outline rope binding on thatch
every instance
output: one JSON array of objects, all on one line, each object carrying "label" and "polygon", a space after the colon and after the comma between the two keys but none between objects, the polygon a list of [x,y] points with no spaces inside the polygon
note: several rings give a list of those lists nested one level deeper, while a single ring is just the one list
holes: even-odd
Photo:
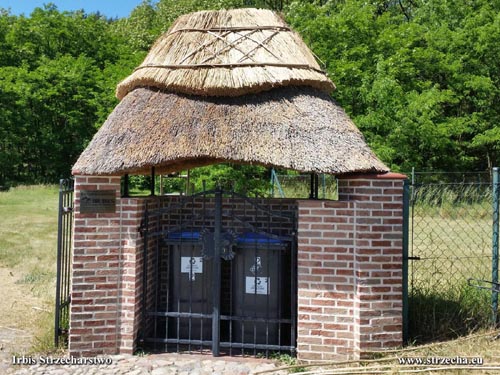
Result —
[{"label": "rope binding on thatch", "polygon": [[252,26],[230,27],[224,27],[220,27],[202,28],[185,28],[177,29],[171,32],[167,33],[167,35],[171,35],[175,33],[182,32],[215,32],[238,31],[257,30],[255,31],[262,30],[268,30],[289,31],[293,31],[289,27],[285,26]]},{"label": "rope binding on thatch", "polygon": [[182,16],[176,20],[169,30],[158,39],[141,65],[134,70],[132,74],[117,86],[117,97],[121,99],[136,87],[154,87],[172,92],[209,96],[237,96],[264,91],[281,86],[311,86],[330,93],[335,87],[298,34],[293,31],[275,12],[259,9],[238,9],[232,10],[198,12]]},{"label": "rope binding on thatch", "polygon": [[303,41],[277,14],[269,10],[246,9],[197,12],[179,17],[167,32],[157,40],[141,65],[117,87],[117,97],[122,99],[75,164],[73,172],[78,174],[97,175],[138,174],[148,173],[153,166],[158,173],[169,173],[224,161],[277,167],[307,172],[341,174],[355,173],[384,172],[389,169],[370,151],[362,135],[346,114],[329,95],[334,86]]},{"label": "rope binding on thatch", "polygon": [[270,66],[290,68],[306,69],[310,69],[319,72],[323,73],[322,69],[316,69],[309,66],[305,64],[296,64],[274,63],[232,63],[230,64],[190,64],[168,65],[146,65],[137,67],[133,70],[136,71],[141,69],[152,68],[179,69],[185,69],[208,68],[212,67],[219,68],[224,68],[247,67],[261,67]]}]

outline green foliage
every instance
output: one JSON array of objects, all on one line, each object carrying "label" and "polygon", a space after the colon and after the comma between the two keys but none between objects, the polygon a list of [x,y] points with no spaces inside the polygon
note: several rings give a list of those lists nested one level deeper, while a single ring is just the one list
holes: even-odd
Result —
[{"label": "green foliage", "polygon": [[7,107],[5,112],[8,126],[4,140],[5,148],[0,151],[1,158],[8,158],[10,162],[0,165],[1,175],[8,175],[14,173],[16,181],[28,181],[35,176],[37,181],[50,182],[68,174],[69,162],[75,161],[84,146],[92,136],[97,111],[96,78],[99,72],[92,59],[82,55],[76,58],[69,55],[63,55],[54,59],[40,58],[41,65],[30,71],[24,67],[18,68],[0,68],[5,78],[2,82],[5,86],[6,95],[13,95],[15,112],[8,113],[12,109]]},{"label": "green foliage", "polygon": [[206,189],[213,189],[219,186],[229,190],[234,189],[235,192],[251,194],[267,195],[270,187],[267,169],[259,166],[231,164],[218,164],[213,166],[197,168],[191,172],[191,180],[194,185],[194,191],[202,191],[204,182]]},{"label": "green foliage", "polygon": [[112,22],[97,14],[86,14],[81,11],[60,13],[54,5],[48,5],[43,8],[36,8],[30,17],[15,17],[4,11],[0,12],[0,45],[2,52],[0,59],[0,186],[7,186],[19,183],[54,182],[61,178],[69,176],[72,165],[116,103],[112,96],[117,82],[125,77],[138,62],[137,54],[130,48],[125,39],[110,28]]},{"label": "green foliage", "polygon": [[129,44],[137,51],[148,51],[151,46],[160,34],[166,32],[174,20],[184,14],[202,10],[212,10],[238,8],[251,6],[260,1],[236,0],[161,0],[153,4],[151,0],[145,0],[133,10],[128,18],[121,19],[116,22],[113,27],[115,31],[125,36]]},{"label": "green foliage", "polygon": [[499,134],[497,125],[499,118],[499,71],[500,50],[499,3],[483,1],[474,2],[460,1],[451,4],[438,1],[367,2],[354,0],[345,2],[328,2],[323,5],[300,1],[293,2],[288,9],[287,18],[294,28],[298,30],[322,61],[337,86],[335,97],[353,118],[377,154],[394,170],[410,170],[412,166],[422,170],[482,170],[498,162]]},{"label": "green foliage", "polygon": [[[164,194],[184,194],[187,192],[191,194],[215,189],[219,187],[227,191],[232,191],[245,194],[252,195],[268,196],[270,189],[270,174],[268,169],[260,166],[244,165],[224,163],[210,166],[191,169],[188,180],[188,172],[184,171],[179,174],[168,176],[164,176],[162,180]],[[151,195],[151,175],[138,175],[136,176],[129,176],[129,191],[131,195],[140,196]],[[160,194],[160,175],[155,175],[155,194]],[[186,187],[189,179],[189,189]]]},{"label": "green foliage", "polygon": [[279,361],[282,366],[284,366],[288,367],[287,371],[291,373],[295,373],[304,372],[306,371],[306,368],[299,365],[298,362],[297,358],[288,354],[287,354],[276,352],[277,353],[273,353],[268,357],[271,359]]},{"label": "green foliage", "polygon": [[[281,0],[145,0],[125,19],[108,19],[99,14],[87,14],[82,11],[60,12],[53,3],[36,9],[28,16],[15,16],[0,8],[0,165],[0,187],[21,183],[52,182],[69,175],[71,166],[117,103],[114,93],[116,84],[130,73],[143,59],[154,40],[181,14],[206,9],[253,7],[281,10],[286,19],[301,35],[317,56],[337,87],[334,97],[352,117],[376,153],[391,169],[407,171],[414,167],[418,170],[484,170],[500,162],[500,64],[500,1],[473,1],[459,0],[452,3],[435,0],[365,1]],[[228,178],[217,166],[212,172],[204,169],[197,173],[210,178]]]}]

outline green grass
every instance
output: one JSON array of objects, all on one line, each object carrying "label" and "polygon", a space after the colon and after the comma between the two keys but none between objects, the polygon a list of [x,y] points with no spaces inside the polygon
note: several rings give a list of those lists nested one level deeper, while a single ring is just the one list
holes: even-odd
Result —
[{"label": "green grass", "polygon": [[455,286],[445,291],[437,292],[431,289],[415,288],[410,296],[409,327],[413,342],[419,343],[453,338],[471,333],[488,327],[492,314],[492,310],[490,306],[491,295],[488,291],[476,289],[465,283],[459,286]]},{"label": "green grass", "polygon": [[425,212],[420,212],[418,216],[414,216],[410,234],[410,255],[417,256],[421,259],[411,261],[409,272],[413,279],[415,285],[432,284],[435,291],[446,291],[454,286],[460,286],[465,279],[472,277],[480,279],[491,278],[491,255],[492,237],[491,219],[473,219],[465,217],[458,219],[447,216],[437,216],[425,215]]},{"label": "green grass", "polygon": [[0,192],[0,238],[0,265],[11,268],[18,267],[25,269],[33,269],[38,266],[44,269],[55,271],[55,263],[56,255],[55,248],[57,232],[58,189],[53,186],[33,186],[31,187],[18,187],[6,192]]},{"label": "green grass", "polygon": [[[347,361],[335,361],[319,363],[306,363],[298,364],[292,367],[286,367],[289,372],[294,372],[305,375],[320,374],[390,374],[411,373],[449,375],[482,374],[497,374],[500,367],[500,358],[498,354],[500,350],[500,340],[498,340],[499,330],[482,330],[476,334],[464,336],[453,340],[444,340],[439,342],[416,346],[410,346],[397,350],[367,352],[363,359]],[[421,365],[400,364],[400,359],[419,358],[424,360],[432,358],[444,359],[469,358],[482,358],[484,366],[472,366],[465,368],[455,365]],[[496,367],[497,369],[485,370],[486,366]]]},{"label": "green grass", "polygon": [[409,267],[410,315],[410,334],[413,341],[420,342],[455,337],[489,326],[492,314],[491,303],[491,292],[479,290],[466,284],[468,278],[491,280],[492,259],[491,255],[492,239],[492,203],[491,187],[486,185],[435,185],[421,186],[415,193],[409,233],[409,255],[420,259],[410,261]]},{"label": "green grass", "polygon": [[[53,317],[55,288],[58,197],[58,190],[56,186],[39,185],[26,187],[17,187],[5,192],[0,192],[0,267],[9,269],[16,279],[15,285],[26,293],[26,302],[31,300],[38,310],[35,322],[27,322],[26,325],[31,325],[35,333],[36,349],[49,349],[53,339]],[[16,317],[21,320],[30,318],[34,315],[30,306],[24,317]]]},{"label": "green grass", "polygon": [[492,192],[491,185],[487,184],[429,184],[415,187],[412,192],[412,198],[415,202],[415,207],[418,211],[425,212],[425,215],[430,216],[448,217],[456,219],[466,217],[472,219],[480,219],[491,218],[491,212]]},{"label": "green grass", "polygon": [[297,373],[301,372],[306,371],[306,368],[300,365],[299,364],[297,358],[289,354],[277,353],[273,353],[268,357],[271,359],[277,360],[280,364],[281,366],[290,367],[288,370],[289,373]]},{"label": "green grass", "polygon": [[16,281],[17,284],[30,284],[34,285],[43,283],[50,282],[55,275],[53,274],[55,273],[45,270],[41,270],[41,269],[37,267],[34,269],[26,274],[24,274],[22,278]]}]

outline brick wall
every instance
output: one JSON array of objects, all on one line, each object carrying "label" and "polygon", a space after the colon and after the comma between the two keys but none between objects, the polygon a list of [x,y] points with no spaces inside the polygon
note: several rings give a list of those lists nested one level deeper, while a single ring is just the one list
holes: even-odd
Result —
[{"label": "brick wall", "polygon": [[[256,230],[284,235],[289,235],[293,231],[292,224],[295,219],[296,203],[295,199],[272,199],[258,198],[246,199],[237,196],[229,198],[222,198],[222,231],[231,230],[240,233]],[[181,226],[187,229],[199,230],[205,227],[214,228],[214,221],[215,199],[210,196],[205,197],[201,196],[190,198],[181,198],[177,196],[164,196],[155,198],[152,208],[164,209],[169,206],[176,207],[162,215],[161,225],[165,228]],[[278,212],[289,216],[287,217],[269,215],[267,211]],[[254,229],[249,228],[248,224],[252,225]],[[254,204],[249,203],[250,199]],[[193,217],[198,218],[193,221]]]},{"label": "brick wall", "polygon": [[[69,344],[70,354],[88,356],[99,354],[110,354],[120,352],[131,353],[134,346],[133,341],[137,331],[137,315],[139,311],[139,296],[141,292],[140,277],[142,269],[141,249],[142,243],[137,231],[142,215],[142,203],[137,199],[120,199],[120,177],[99,177],[75,176],[75,192],[72,279]],[[81,190],[93,191],[102,190],[114,190],[116,199],[116,213],[80,213]]]},{"label": "brick wall", "polygon": [[122,252],[121,278],[122,282],[119,286],[121,291],[120,306],[120,323],[119,352],[132,354],[137,345],[138,334],[140,326],[142,296],[143,266],[143,239],[138,230],[142,221],[145,202],[143,199],[135,198],[121,198],[121,214]]},{"label": "brick wall", "polygon": [[[402,189],[404,176],[395,174],[355,176],[339,180],[339,201],[299,200],[275,200],[258,202],[272,208],[298,212],[298,326],[297,345],[299,358],[305,360],[330,360],[362,357],[365,351],[396,347],[402,343]],[[99,354],[132,353],[136,346],[141,319],[143,267],[143,239],[138,231],[146,204],[152,209],[178,202],[179,197],[143,198],[120,198],[120,177],[75,176],[75,217],[69,345],[70,354],[89,356]],[[114,190],[116,200],[115,213],[80,213],[81,190]],[[252,222],[262,220],[262,229],[284,230],[283,234],[290,232],[290,223],[274,221],[250,212],[225,198],[223,212],[249,216]],[[170,225],[181,216],[163,215],[149,225]],[[201,210],[204,204],[195,200],[186,211],[186,215]],[[206,210],[213,210],[213,203],[209,200],[204,202]]]},{"label": "brick wall", "polygon": [[[120,198],[120,177],[105,177],[75,176],[75,219],[73,261],[72,268],[72,299],[70,317],[69,350],[71,354],[89,356],[101,354],[132,353],[137,346],[141,328],[146,332],[148,321],[142,321],[144,240],[138,229],[143,221],[146,204],[150,212],[179,204],[180,197]],[[294,200],[267,200],[261,199],[256,202],[262,207],[288,212],[292,218],[268,217],[262,214],[261,210],[251,209],[243,199],[234,199],[224,198],[223,203],[223,228],[244,231],[243,223],[233,220],[235,216],[247,218],[248,223],[257,224],[258,229],[267,230],[284,235],[293,233],[296,208]],[[202,220],[203,216],[210,217],[214,209],[213,197],[204,199],[200,197],[178,209],[157,215],[149,216],[149,234],[157,232],[159,228],[165,229],[177,226],[196,217],[189,225],[193,227],[213,226],[213,220]],[[113,190],[116,201],[115,213],[80,213],[80,198],[83,190],[91,191],[106,190]],[[158,234],[149,236],[148,247],[148,268],[149,272],[146,305],[154,304],[155,290],[161,280],[152,280],[151,275],[156,267],[154,253],[158,239]],[[145,322],[146,327],[140,327]]]},{"label": "brick wall", "polygon": [[339,202],[302,200],[298,202],[299,213],[298,226],[298,354],[302,360],[330,360],[362,357],[364,351],[392,348],[402,344],[402,203],[404,176],[395,174],[348,177],[339,180]]}]

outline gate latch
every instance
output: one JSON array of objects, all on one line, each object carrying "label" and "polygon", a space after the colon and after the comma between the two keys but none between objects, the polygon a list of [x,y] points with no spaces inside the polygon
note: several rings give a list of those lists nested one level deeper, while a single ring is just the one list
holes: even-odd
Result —
[{"label": "gate latch", "polygon": [[410,256],[406,258],[409,260],[421,260],[421,257],[415,256]]},{"label": "gate latch", "polygon": [[[226,231],[228,232],[221,233],[221,244],[220,255],[222,259],[227,260],[233,260],[235,253],[233,249],[237,242],[237,234],[231,231]],[[206,259],[209,259],[213,257],[215,253],[215,248],[214,233],[209,231],[205,229],[201,232],[202,250],[203,257]]]}]

